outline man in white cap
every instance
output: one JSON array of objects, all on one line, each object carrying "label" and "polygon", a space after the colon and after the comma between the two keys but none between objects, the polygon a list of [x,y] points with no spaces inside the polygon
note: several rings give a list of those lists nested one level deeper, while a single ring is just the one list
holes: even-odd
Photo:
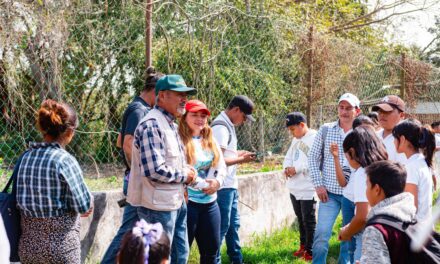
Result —
[{"label": "man in white cap", "polygon": [[[350,93],[345,93],[339,98],[338,105],[338,120],[334,122],[325,124],[319,129],[309,154],[308,162],[310,175],[317,194],[320,200],[318,212],[318,220],[315,232],[312,250],[313,254],[313,263],[326,263],[329,244],[328,242],[331,236],[334,223],[342,207],[342,188],[337,181],[333,157],[330,152],[330,145],[335,142],[339,148],[339,161],[343,166],[345,174],[349,175],[350,172],[343,154],[342,144],[346,136],[352,129],[353,120],[361,113],[359,99],[354,95]],[[349,251],[350,243],[342,241],[339,258],[339,263],[348,263],[350,260]]]}]

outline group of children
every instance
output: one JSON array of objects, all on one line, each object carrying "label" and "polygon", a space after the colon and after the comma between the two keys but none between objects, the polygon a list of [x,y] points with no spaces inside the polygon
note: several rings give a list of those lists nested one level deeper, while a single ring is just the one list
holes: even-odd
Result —
[{"label": "group of children", "polygon": [[[412,119],[403,120],[392,129],[392,134],[396,151],[404,154],[407,160],[404,164],[390,160],[384,142],[379,136],[381,129],[378,125],[377,116],[374,112],[367,116],[363,115],[357,117],[353,123],[353,129],[346,135],[342,145],[343,154],[336,143],[332,143],[329,148],[334,160],[337,181],[343,189],[342,210],[343,224],[338,237],[340,241],[349,241],[349,248],[340,250],[347,250],[350,257],[350,263],[408,263],[408,254],[400,251],[408,249],[408,244],[401,233],[388,226],[369,222],[377,215],[387,215],[404,223],[423,222],[431,220],[434,175],[433,164],[433,157],[436,150],[435,133],[428,127],[424,127],[418,120]],[[286,116],[286,126],[294,138],[286,155],[283,166],[292,203],[299,226],[301,247],[293,255],[308,260],[312,260],[312,249],[314,233],[316,224],[315,215],[316,191],[307,170],[307,155],[317,133],[307,127],[306,117],[301,112],[293,112]],[[340,154],[345,156],[343,164],[340,163]]]}]

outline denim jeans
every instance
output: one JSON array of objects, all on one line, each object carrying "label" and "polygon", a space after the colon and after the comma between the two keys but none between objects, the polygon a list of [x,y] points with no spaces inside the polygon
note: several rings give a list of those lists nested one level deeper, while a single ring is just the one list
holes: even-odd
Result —
[{"label": "denim jeans", "polygon": [[194,239],[196,239],[200,255],[200,264],[215,264],[216,262],[217,254],[220,248],[220,213],[218,205],[216,201],[207,204],[197,203],[190,201],[188,203],[187,221],[188,225],[188,237],[190,248]]},{"label": "denim jeans", "polygon": [[[331,236],[333,226],[338,215],[341,210],[342,206],[342,195],[339,195],[328,192],[328,201],[324,203],[322,202],[319,203],[318,215],[318,219],[317,226],[315,231],[313,247],[312,246],[313,259],[313,263],[317,263],[321,264],[326,263],[329,245],[329,240]],[[347,242],[341,242],[340,247],[340,253],[338,263],[346,263],[343,261],[349,259],[348,254]]]},{"label": "denim jeans", "polygon": [[354,262],[352,263],[356,263],[356,261],[360,260],[362,253],[362,241],[363,229],[362,231],[358,233],[354,236],[355,244],[354,258]]},{"label": "denim jeans", "polygon": [[[226,241],[227,253],[231,263],[235,264],[243,262],[243,256],[242,256],[238,232],[240,226],[240,222],[238,208],[238,190],[231,188],[226,188],[218,191],[217,194],[217,202],[220,210],[221,218],[220,238],[222,243],[224,237]],[[221,263],[220,249],[217,258],[217,263]]]},{"label": "denim jeans", "polygon": [[[354,217],[355,209],[355,204],[351,201],[345,197],[343,195],[342,200],[342,219],[343,217],[342,225],[344,226],[350,223],[353,217]],[[344,250],[344,252],[348,252],[347,259],[340,259],[340,262],[345,263],[352,263],[354,264],[355,262],[354,254],[356,249],[356,241],[354,235],[351,240],[352,241],[347,241],[343,243],[345,244],[340,246],[345,248],[340,250]]]},{"label": "denim jeans", "polygon": [[187,215],[187,207],[184,201],[182,205],[178,210],[172,211],[159,211],[153,210],[143,207],[137,207],[137,211],[139,219],[143,219],[149,223],[155,223],[160,222],[163,226],[164,230],[166,231],[171,243],[171,258],[170,263],[186,264],[188,260],[189,252],[189,248],[187,232]]},{"label": "denim jeans", "polygon": [[310,200],[297,200],[294,195],[290,194],[290,197],[295,214],[296,214],[299,227],[300,235],[300,241],[301,245],[304,245],[306,250],[310,253],[312,252],[313,239],[316,225],[316,221],[315,206],[316,202],[314,199]]},{"label": "denim jeans", "polygon": [[[110,244],[105,253],[101,262],[103,264],[116,264],[116,257],[120,247],[120,244],[125,233],[131,230],[135,224],[139,219],[137,213],[137,208],[127,204],[124,208],[123,216],[121,225],[117,233]],[[128,169],[125,173],[123,183],[123,191],[124,195],[127,195],[128,181],[127,176],[129,172]]]}]

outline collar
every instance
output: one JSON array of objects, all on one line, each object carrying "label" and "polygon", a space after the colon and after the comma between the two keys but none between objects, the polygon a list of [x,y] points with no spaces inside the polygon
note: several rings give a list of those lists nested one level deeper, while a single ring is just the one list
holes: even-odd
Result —
[{"label": "collar", "polygon": [[424,158],[423,154],[419,153],[415,153],[407,159],[409,160],[407,161],[411,161],[420,159],[424,159]]},{"label": "collar", "polygon": [[32,142],[28,144],[31,149],[48,148],[50,147],[55,148],[62,149],[62,146],[57,142],[50,142],[52,143],[44,142]]},{"label": "collar", "polygon": [[146,107],[151,108],[152,108],[141,96],[137,96],[136,99],[137,101],[138,99],[141,103],[142,104]]},{"label": "collar", "polygon": [[164,115],[168,122],[173,122],[176,118],[171,114],[162,108],[156,105],[155,107],[154,105],[154,109],[156,109],[162,113]]},{"label": "collar", "polygon": [[233,128],[235,127],[234,125],[225,112],[226,111],[222,111],[220,115],[221,115],[226,122]]}]

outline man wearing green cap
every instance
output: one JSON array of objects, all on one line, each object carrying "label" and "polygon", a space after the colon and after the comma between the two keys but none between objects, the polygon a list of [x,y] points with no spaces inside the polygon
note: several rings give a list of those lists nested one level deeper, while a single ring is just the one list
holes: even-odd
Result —
[{"label": "man wearing green cap", "polygon": [[177,131],[177,125],[173,121],[184,113],[188,95],[196,94],[196,89],[187,86],[181,75],[166,75],[157,81],[155,89],[156,97],[156,105],[140,122],[135,132],[133,141],[131,167],[131,177],[129,183],[127,201],[133,206],[138,206],[137,212],[140,219],[143,219],[150,223],[161,222],[172,244],[171,253],[171,263],[187,264],[189,248],[187,237],[186,214],[186,204],[184,200],[184,184],[188,184],[194,181],[196,177],[196,170],[186,163],[184,149]]}]

